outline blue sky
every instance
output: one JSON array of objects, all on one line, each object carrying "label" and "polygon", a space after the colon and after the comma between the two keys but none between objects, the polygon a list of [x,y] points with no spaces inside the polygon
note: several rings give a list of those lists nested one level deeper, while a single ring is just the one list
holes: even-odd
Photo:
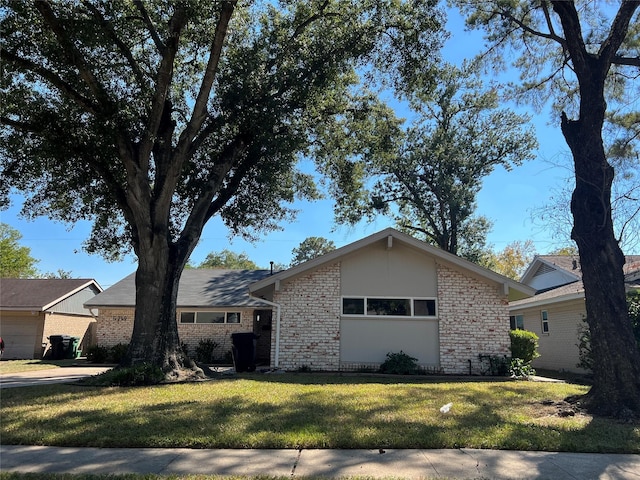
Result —
[{"label": "blue sky", "polygon": [[[571,171],[556,164],[569,165],[568,150],[558,126],[546,125],[550,118],[548,111],[533,118],[540,146],[535,160],[507,172],[500,168],[486,178],[477,200],[477,213],[486,216],[493,221],[493,229],[487,240],[498,250],[514,241],[533,240],[538,253],[545,253],[563,244],[561,240],[554,239],[550,230],[538,219],[531,219],[535,210],[548,202],[553,191],[559,189],[571,175]],[[293,250],[307,237],[318,236],[330,239],[339,247],[393,225],[389,219],[381,217],[370,223],[362,223],[354,227],[334,226],[332,201],[323,200],[315,202],[302,202],[296,205],[300,212],[295,222],[282,225],[283,230],[265,234],[262,240],[253,245],[238,238],[230,240],[228,231],[216,217],[206,226],[199,244],[191,258],[191,264],[199,264],[209,252],[229,249],[239,253],[244,252],[261,267],[268,268],[270,260],[282,264],[289,264]],[[119,263],[110,263],[95,255],[89,255],[82,250],[82,244],[90,232],[90,223],[83,222],[70,226],[40,218],[30,221],[19,217],[20,197],[14,196],[12,208],[0,212],[0,221],[10,225],[22,234],[21,245],[29,247],[34,258],[39,259],[38,270],[42,272],[70,271],[75,278],[95,278],[104,289],[136,270],[135,257],[131,256]],[[457,63],[473,55],[482,42],[480,34],[464,32],[461,18],[452,14],[447,25],[453,36],[446,46],[445,57],[450,63]],[[519,113],[529,111],[519,108]]]}]

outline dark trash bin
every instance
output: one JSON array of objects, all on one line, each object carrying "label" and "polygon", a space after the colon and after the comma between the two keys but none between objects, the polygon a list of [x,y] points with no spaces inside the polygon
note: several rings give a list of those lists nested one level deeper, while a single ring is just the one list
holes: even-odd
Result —
[{"label": "dark trash bin", "polygon": [[256,367],[255,363],[256,343],[258,336],[251,332],[245,333],[234,333],[231,335],[233,345],[232,345],[234,365],[236,372],[242,372],[246,371],[250,372],[254,371]]},{"label": "dark trash bin", "polygon": [[51,344],[51,359],[55,360],[70,359],[78,358],[80,338],[67,335],[52,335],[48,337]]}]

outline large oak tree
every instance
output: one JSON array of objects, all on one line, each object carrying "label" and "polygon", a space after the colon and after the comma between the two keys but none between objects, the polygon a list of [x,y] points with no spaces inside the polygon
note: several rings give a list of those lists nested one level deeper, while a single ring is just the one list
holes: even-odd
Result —
[{"label": "large oak tree", "polygon": [[5,203],[9,187],[19,190],[26,196],[25,214],[50,216],[70,223],[82,218],[94,221],[87,249],[113,256],[132,248],[137,257],[135,321],[131,343],[123,366],[145,362],[162,367],[168,379],[190,372],[191,362],[184,358],[178,338],[175,306],[179,279],[208,219],[219,215],[233,232],[252,237],[294,214],[290,206],[296,195],[314,197],[313,181],[294,167],[302,154],[316,159],[326,167],[335,161],[344,161],[359,144],[351,131],[340,134],[349,140],[345,148],[332,152],[320,147],[331,123],[345,124],[356,117],[361,125],[373,120],[375,97],[365,93],[355,69],[371,73],[378,67],[397,70],[396,80],[423,75],[421,82],[429,84],[427,63],[438,53],[439,14],[433,0],[398,1],[292,0],[255,2],[228,0],[126,0],[57,2],[41,1],[6,1],[0,13],[2,59],[1,168]]},{"label": "large oak tree", "polygon": [[622,152],[620,138],[629,154],[639,135],[636,111],[624,109],[638,97],[638,77],[640,65],[640,21],[638,17],[639,1],[622,0],[616,9],[606,2],[556,0],[526,1],[494,1],[480,2],[461,0],[455,2],[467,14],[469,25],[486,28],[490,52],[505,56],[507,46],[517,54],[516,66],[522,71],[518,92],[525,99],[540,105],[553,98],[562,132],[572,153],[575,176],[575,187],[571,201],[573,220],[572,237],[578,247],[585,289],[587,318],[592,338],[594,384],[585,400],[593,411],[611,415],[640,414],[640,354],[627,317],[623,268],[625,260],[615,235],[611,207],[611,189],[615,170],[607,158],[603,134],[606,126],[626,127],[618,138],[618,152]]}]

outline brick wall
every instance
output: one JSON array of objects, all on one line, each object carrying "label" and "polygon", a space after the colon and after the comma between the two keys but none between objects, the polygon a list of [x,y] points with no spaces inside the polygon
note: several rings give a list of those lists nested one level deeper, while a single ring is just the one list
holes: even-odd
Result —
[{"label": "brick wall", "polygon": [[42,343],[47,343],[45,351],[49,350],[51,345],[47,338],[53,335],[67,335],[80,338],[80,343],[79,347],[85,355],[88,348],[96,343],[96,321],[93,317],[80,315],[76,315],[53,313],[45,313],[45,318]]},{"label": "brick wall", "polygon": [[[275,291],[274,302],[281,304],[280,352],[279,359],[279,367],[286,370],[295,370],[301,367],[308,367],[314,370],[334,371],[339,369],[340,316],[341,312],[340,299],[340,262],[322,267],[311,273],[283,283],[280,291]],[[275,366],[275,345],[271,347],[271,364]]]},{"label": "brick wall", "polygon": [[471,363],[471,372],[476,375],[489,366],[481,361],[479,355],[510,355],[509,322],[508,299],[499,291],[498,286],[463,275],[445,265],[439,264],[437,269],[438,281],[438,299],[440,342],[440,360],[443,371],[448,374],[469,374],[469,359]]},{"label": "brick wall", "polygon": [[[238,332],[253,332],[253,309],[241,309],[241,320],[239,324],[184,324],[178,323],[178,331],[181,342],[188,345],[189,351],[192,355],[201,340],[211,339],[219,345],[216,350],[216,355],[222,357],[230,350],[232,345],[231,334]],[[129,344],[133,329],[134,309],[101,309],[98,316],[97,341],[98,345],[108,347],[121,343]]]}]

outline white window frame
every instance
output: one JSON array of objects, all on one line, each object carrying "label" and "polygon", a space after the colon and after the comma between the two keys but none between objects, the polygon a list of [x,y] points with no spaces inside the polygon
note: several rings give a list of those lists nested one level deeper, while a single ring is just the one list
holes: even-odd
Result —
[{"label": "white window frame", "polygon": [[[343,295],[341,298],[341,315],[349,317],[382,318],[420,318],[429,319],[438,318],[438,305],[437,298],[433,297],[410,297],[388,296],[373,296],[351,295]],[[409,301],[410,311],[408,315],[385,315],[367,314],[367,304],[369,299],[378,300],[405,300]],[[425,300],[434,302],[435,315],[415,315],[415,300],[420,301]],[[364,313],[344,313],[344,299],[363,300]]]},{"label": "white window frame", "polygon": [[[178,324],[189,325],[239,325],[242,321],[242,313],[238,310],[225,310],[203,309],[181,309],[177,311],[178,319]],[[198,322],[197,319],[199,313],[207,313],[224,314],[224,322]],[[190,313],[194,314],[194,322],[182,322],[182,313]],[[238,321],[236,322],[229,322],[230,315],[237,315]]]},{"label": "white window frame", "polygon": [[542,310],[541,313],[541,333],[544,334],[548,335],[550,333],[549,324],[549,318],[548,311],[546,310]]}]

